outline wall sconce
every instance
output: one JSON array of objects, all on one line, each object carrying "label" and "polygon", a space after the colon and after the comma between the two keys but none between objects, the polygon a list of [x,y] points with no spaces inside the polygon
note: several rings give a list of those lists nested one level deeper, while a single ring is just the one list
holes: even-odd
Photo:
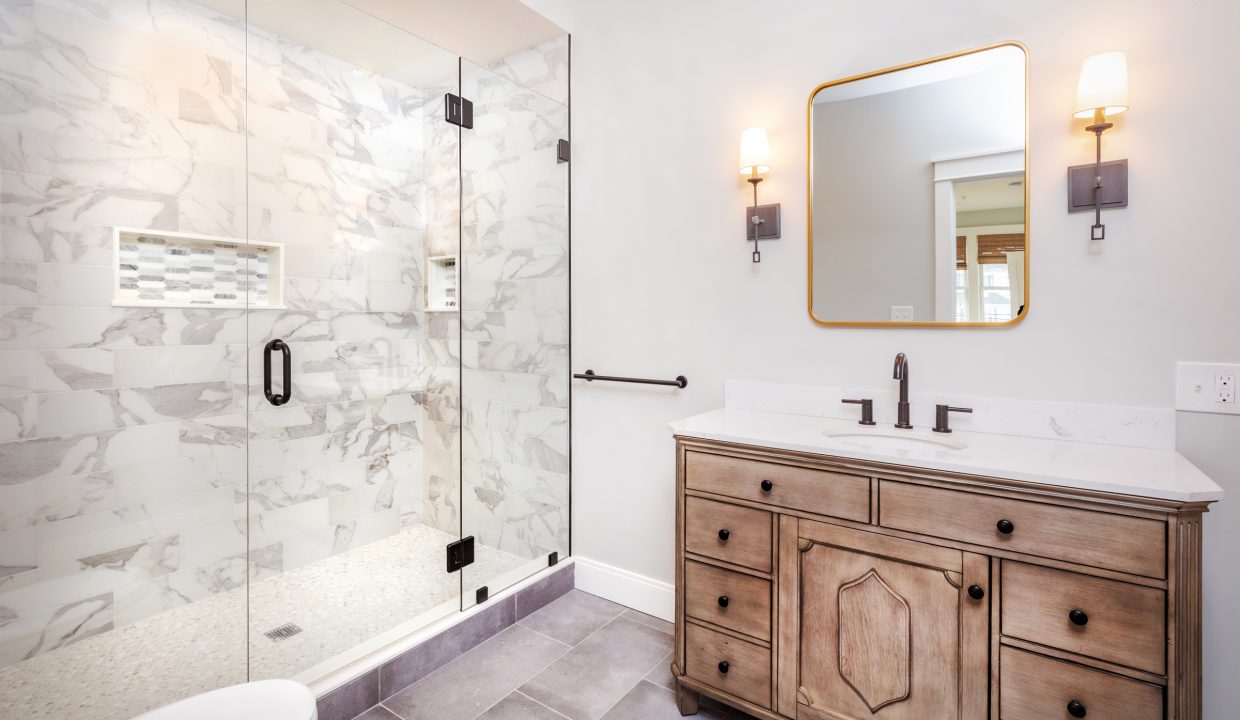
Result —
[{"label": "wall sconce", "polygon": [[758,240],[780,238],[780,204],[758,205],[757,192],[758,185],[771,170],[768,138],[764,128],[749,128],[742,131],[739,158],[739,171],[752,184],[754,201],[753,206],[746,209],[746,239],[754,241],[753,263],[761,263],[761,257],[758,247]]},{"label": "wall sconce", "polygon": [[1078,85],[1075,118],[1092,118],[1092,123],[1085,128],[1096,135],[1096,156],[1093,165],[1074,166],[1069,168],[1069,212],[1091,211],[1095,212],[1095,221],[1091,229],[1091,240],[1105,240],[1105,227],[1101,222],[1102,208],[1122,208],[1128,205],[1128,160],[1101,162],[1101,134],[1114,125],[1106,119],[1128,110],[1128,76],[1125,52],[1107,52],[1088,57],[1083,63]]}]

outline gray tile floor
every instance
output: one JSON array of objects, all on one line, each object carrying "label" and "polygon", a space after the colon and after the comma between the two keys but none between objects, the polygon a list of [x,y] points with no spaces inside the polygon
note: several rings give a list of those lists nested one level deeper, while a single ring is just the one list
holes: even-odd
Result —
[{"label": "gray tile floor", "polygon": [[[356,720],[681,720],[674,701],[670,671],[673,625],[575,589],[361,715]],[[703,699],[701,714],[693,717],[715,720],[741,720],[751,717]]]}]

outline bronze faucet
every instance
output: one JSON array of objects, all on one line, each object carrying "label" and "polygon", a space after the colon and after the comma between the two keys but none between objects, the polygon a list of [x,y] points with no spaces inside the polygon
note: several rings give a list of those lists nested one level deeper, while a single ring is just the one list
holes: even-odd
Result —
[{"label": "bronze faucet", "polygon": [[909,420],[910,409],[908,385],[909,373],[909,365],[907,356],[901,352],[895,358],[893,378],[900,381],[897,420],[895,427],[902,429],[909,429],[913,427]]}]

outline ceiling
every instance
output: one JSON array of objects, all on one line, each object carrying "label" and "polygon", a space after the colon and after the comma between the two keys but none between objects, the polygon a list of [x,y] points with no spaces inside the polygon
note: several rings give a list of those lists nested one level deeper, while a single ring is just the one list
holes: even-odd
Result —
[{"label": "ceiling", "polygon": [[953,183],[956,196],[956,212],[964,212],[1024,207],[1025,197],[1024,178],[1023,173],[980,180],[973,180]]},{"label": "ceiling", "polygon": [[238,18],[247,16],[250,24],[377,73],[411,82],[436,79],[449,69],[454,69],[457,54],[481,65],[489,65],[508,55],[563,35],[565,31],[518,0],[317,0],[196,0],[203,5]]}]

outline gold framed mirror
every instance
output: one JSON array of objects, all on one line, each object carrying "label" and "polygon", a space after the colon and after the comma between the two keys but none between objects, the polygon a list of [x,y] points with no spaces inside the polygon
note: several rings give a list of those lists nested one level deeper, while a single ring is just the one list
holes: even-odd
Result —
[{"label": "gold framed mirror", "polygon": [[1028,50],[1022,43],[1007,41],[823,83],[812,90],[807,105],[808,163],[808,310],[819,325],[847,327],[1006,327],[1022,321],[1029,311],[1029,233]]}]

